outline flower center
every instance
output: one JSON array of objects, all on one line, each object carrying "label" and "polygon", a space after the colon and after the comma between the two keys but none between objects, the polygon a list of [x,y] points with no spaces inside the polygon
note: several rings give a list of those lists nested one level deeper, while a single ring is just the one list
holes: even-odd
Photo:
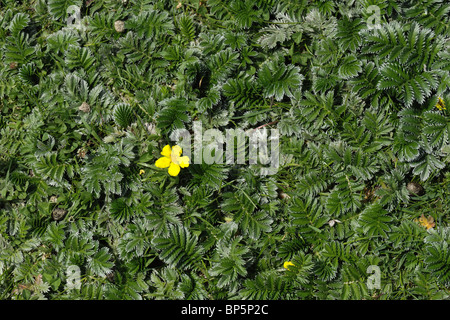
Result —
[{"label": "flower center", "polygon": [[180,157],[176,154],[172,153],[171,158],[172,163],[179,165],[179,159]]}]

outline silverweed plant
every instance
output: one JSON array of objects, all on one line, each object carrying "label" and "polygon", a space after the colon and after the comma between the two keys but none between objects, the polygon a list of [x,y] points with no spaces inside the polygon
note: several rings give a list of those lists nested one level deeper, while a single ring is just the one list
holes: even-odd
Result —
[{"label": "silverweed plant", "polygon": [[[44,0],[22,1],[0,0],[0,300],[45,299],[286,300],[358,300],[449,299],[450,290],[450,116],[450,2],[439,0],[360,1],[246,0],[94,0]],[[255,142],[251,135],[233,136],[225,153],[221,147],[230,130],[256,133],[267,138]],[[277,155],[276,170],[266,171],[268,153]],[[217,135],[195,137],[196,123]],[[173,132],[186,132],[185,138],[173,139]],[[272,130],[276,136],[262,135]]]}]

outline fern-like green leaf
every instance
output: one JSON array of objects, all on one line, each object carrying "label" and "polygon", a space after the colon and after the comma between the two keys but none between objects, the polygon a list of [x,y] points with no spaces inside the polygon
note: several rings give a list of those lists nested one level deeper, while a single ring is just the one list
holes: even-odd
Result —
[{"label": "fern-like green leaf", "polygon": [[191,42],[195,37],[196,32],[194,23],[192,18],[188,16],[181,16],[179,19],[178,23],[181,34],[183,37],[185,42]]},{"label": "fern-like green leaf", "polygon": [[124,103],[120,103],[118,104],[117,104],[114,110],[114,120],[117,125],[123,128],[126,128],[134,122],[135,118],[135,116],[133,110],[128,104]]},{"label": "fern-like green leaf", "polygon": [[30,21],[30,19],[28,15],[23,13],[17,13],[12,20],[9,26],[10,31],[13,36],[17,36],[28,24]]},{"label": "fern-like green leaf", "polygon": [[360,215],[358,221],[360,225],[363,229],[365,234],[371,237],[380,236],[385,238],[389,237],[387,233],[391,230],[390,225],[393,219],[388,214],[382,207],[380,204],[373,204],[364,210]]},{"label": "fern-like green leaf", "polygon": [[355,55],[349,55],[343,59],[339,67],[338,72],[339,76],[343,78],[344,79],[349,79],[354,77],[358,75],[362,70],[361,64],[362,65],[361,61],[357,59]]},{"label": "fern-like green leaf", "polygon": [[82,0],[49,0],[48,3],[48,7],[50,15],[55,19],[64,19],[67,17],[68,13],[68,9],[72,6],[76,6],[80,8],[81,8],[82,4]]},{"label": "fern-like green leaf", "polygon": [[187,269],[197,269],[202,256],[202,249],[197,245],[198,241],[197,237],[192,235],[184,226],[175,226],[171,225],[169,228],[169,235],[166,237],[158,237],[153,239],[152,243],[159,252],[159,258],[166,263],[172,268]]},{"label": "fern-like green leaf", "polygon": [[298,67],[291,65],[286,65],[275,60],[271,60],[262,66],[258,73],[258,82],[263,89],[263,94],[265,98],[269,98],[274,97],[276,101],[281,101],[284,96],[293,97],[293,91],[300,91],[304,76],[300,73],[300,69]]},{"label": "fern-like green leaf", "polygon": [[190,117],[186,112],[187,108],[187,101],[183,99],[175,98],[171,99],[160,102],[164,107],[158,112],[157,119],[157,126],[164,132],[170,132],[175,129],[180,129],[184,128],[184,123],[189,121]]},{"label": "fern-like green leaf", "polygon": [[87,264],[90,270],[96,275],[101,277],[105,277],[111,270],[111,269],[114,265],[114,263],[110,261],[112,257],[111,256],[108,251],[109,251],[108,248],[104,247],[98,251],[91,257],[88,259]]}]

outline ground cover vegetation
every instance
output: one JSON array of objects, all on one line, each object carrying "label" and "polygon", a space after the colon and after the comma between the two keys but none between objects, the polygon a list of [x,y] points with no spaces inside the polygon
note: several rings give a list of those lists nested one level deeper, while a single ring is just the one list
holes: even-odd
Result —
[{"label": "ground cover vegetation", "polygon": [[[294,0],[45,0],[23,1],[0,0],[0,299],[448,299],[450,290],[450,142],[450,3],[443,0],[324,0],[318,1]],[[279,166],[275,174],[259,175],[262,164],[188,163],[174,147],[169,135],[176,129],[193,130],[193,122],[200,121],[205,129],[276,129],[279,133]],[[179,167],[166,167],[179,160]]]}]

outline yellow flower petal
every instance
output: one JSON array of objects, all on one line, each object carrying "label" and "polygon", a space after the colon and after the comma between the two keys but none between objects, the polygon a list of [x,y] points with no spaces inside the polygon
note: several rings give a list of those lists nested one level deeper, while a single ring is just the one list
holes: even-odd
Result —
[{"label": "yellow flower petal", "polygon": [[436,105],[436,109],[437,108],[442,111],[442,110],[446,110],[445,105],[445,103],[443,99],[439,97],[438,96],[438,101]]},{"label": "yellow flower petal", "polygon": [[172,162],[169,167],[168,172],[171,176],[176,176],[178,175],[180,171],[180,167],[179,165]]},{"label": "yellow flower petal", "polygon": [[171,151],[172,153],[170,146],[168,145],[166,145],[163,149],[161,153],[161,155],[166,156],[164,157],[169,157],[170,159],[171,155]]},{"label": "yellow flower petal", "polygon": [[189,165],[189,157],[187,156],[183,156],[178,159],[179,165],[183,168],[188,167]]},{"label": "yellow flower petal", "polygon": [[171,159],[168,157],[161,157],[155,162],[155,166],[159,168],[165,168],[169,167],[171,163]]},{"label": "yellow flower petal", "polygon": [[283,266],[285,269],[289,269],[289,266],[296,266],[290,261],[285,261]]},{"label": "yellow flower petal", "polygon": [[145,170],[141,169],[139,172],[139,175],[141,175],[145,173]]},{"label": "yellow flower petal", "polygon": [[182,152],[182,148],[180,146],[176,145],[172,147],[172,153],[179,157],[180,155],[181,157]]},{"label": "yellow flower petal", "polygon": [[420,218],[419,219],[420,224],[426,228],[428,231],[431,228],[435,227],[435,225],[434,218],[432,216],[428,216],[428,218],[427,218],[422,214]]}]

